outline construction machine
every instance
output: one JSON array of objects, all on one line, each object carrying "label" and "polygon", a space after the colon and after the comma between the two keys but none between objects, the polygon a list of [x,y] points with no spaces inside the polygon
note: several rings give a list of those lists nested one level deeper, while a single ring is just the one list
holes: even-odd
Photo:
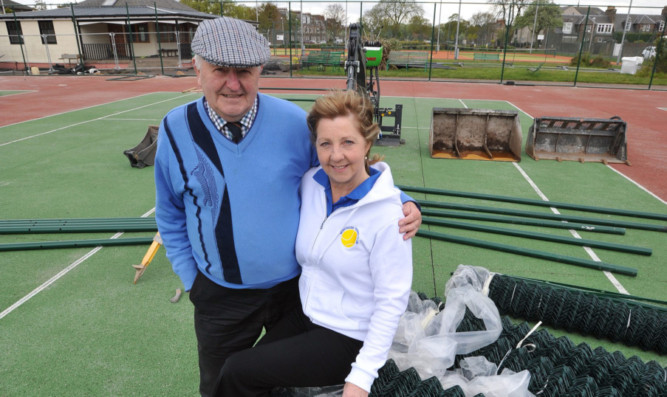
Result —
[{"label": "construction machine", "polygon": [[[381,146],[397,146],[405,142],[401,138],[402,104],[397,104],[395,108],[380,107],[380,83],[378,71],[383,58],[383,48],[380,42],[362,42],[361,25],[351,23],[349,33],[348,54],[344,65],[347,77],[346,89],[357,91],[360,95],[368,96],[374,108],[374,119],[380,127],[380,134],[375,144]],[[384,125],[386,118],[393,118],[393,125]]]}]

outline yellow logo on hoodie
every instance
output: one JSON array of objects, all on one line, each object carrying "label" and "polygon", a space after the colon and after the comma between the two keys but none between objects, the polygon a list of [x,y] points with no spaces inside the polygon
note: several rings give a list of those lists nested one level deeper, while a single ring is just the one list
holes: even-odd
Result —
[{"label": "yellow logo on hoodie", "polygon": [[341,243],[342,243],[344,247],[349,248],[355,245],[357,241],[358,237],[358,231],[356,228],[352,227],[347,227],[342,231],[341,236]]}]

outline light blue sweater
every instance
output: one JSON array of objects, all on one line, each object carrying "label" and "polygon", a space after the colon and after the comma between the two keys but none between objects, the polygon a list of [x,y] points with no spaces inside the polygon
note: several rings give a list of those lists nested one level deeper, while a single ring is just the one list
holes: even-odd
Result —
[{"label": "light blue sweater", "polygon": [[204,108],[203,99],[178,107],[167,114],[160,127],[155,164],[156,206],[156,221],[169,259],[176,274],[181,278],[186,290],[191,290],[198,269],[217,284],[231,288],[267,288],[297,276],[300,270],[295,258],[294,248],[299,220],[299,186],[303,175],[311,167],[317,164],[317,156],[309,140],[304,111],[297,106],[281,99],[259,94],[259,108],[254,124],[244,139],[237,145],[225,138],[213,125]]}]

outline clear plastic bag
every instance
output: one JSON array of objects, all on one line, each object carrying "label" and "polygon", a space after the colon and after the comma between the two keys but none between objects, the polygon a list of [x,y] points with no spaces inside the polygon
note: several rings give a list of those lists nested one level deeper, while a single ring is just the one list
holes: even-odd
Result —
[{"label": "clear plastic bag", "polygon": [[[466,354],[495,342],[503,329],[498,311],[494,303],[480,292],[489,273],[486,269],[460,266],[448,282],[446,288],[446,300],[444,309],[439,313],[432,301],[421,301],[415,292],[411,294],[407,311],[401,318],[393,345],[389,355],[402,371],[413,366],[423,379],[433,376],[440,376],[453,365],[456,354]],[[486,331],[455,332],[466,313],[466,307],[477,317],[484,322]]]},{"label": "clear plastic bag", "polygon": [[[439,377],[440,382],[445,390],[458,385],[463,391],[466,396],[474,396],[480,393],[487,397],[533,397],[534,395],[528,391],[530,379],[530,373],[526,370],[516,373],[509,369],[504,369],[500,375],[495,375],[497,368],[495,364],[489,362],[483,357],[469,357],[461,361],[461,369],[454,371],[447,371],[444,375]],[[483,375],[490,372],[493,375]],[[462,369],[465,366],[467,370]]]}]

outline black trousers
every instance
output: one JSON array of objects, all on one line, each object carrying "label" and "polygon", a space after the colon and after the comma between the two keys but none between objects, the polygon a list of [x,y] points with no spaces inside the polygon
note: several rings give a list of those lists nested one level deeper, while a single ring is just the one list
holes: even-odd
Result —
[{"label": "black trousers", "polygon": [[314,324],[305,316],[300,307],[290,313],[262,338],[255,347],[234,354],[225,362],[215,396],[232,397],[244,397],[267,396],[274,387],[312,387],[342,384],[349,373],[363,342]]},{"label": "black trousers", "polygon": [[189,295],[194,307],[194,323],[198,344],[200,376],[200,394],[205,397],[211,396],[221,370],[227,359],[233,353],[252,347],[264,328],[271,330],[287,313],[300,306],[298,291],[298,277],[275,286],[269,289],[247,289],[241,290],[226,288],[212,282],[200,272],[194,283]]}]

